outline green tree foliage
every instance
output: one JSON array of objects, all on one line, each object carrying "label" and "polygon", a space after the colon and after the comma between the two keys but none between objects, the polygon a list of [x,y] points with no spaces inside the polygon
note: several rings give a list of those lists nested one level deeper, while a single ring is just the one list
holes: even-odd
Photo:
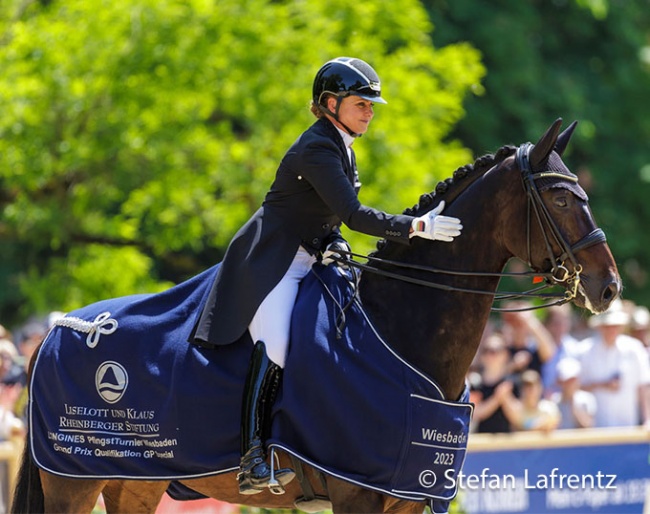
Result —
[{"label": "green tree foliage", "polygon": [[[232,235],[260,204],[286,148],[314,120],[308,110],[313,76],[323,62],[336,56],[350,54],[364,58],[380,72],[389,106],[379,106],[370,133],[355,145],[363,181],[362,202],[391,211],[402,211],[457,167],[471,160],[471,154],[458,141],[442,142],[464,113],[462,102],[471,91],[479,91],[483,70],[478,53],[464,42],[434,49],[430,37],[432,28],[426,12],[416,0],[370,2],[237,0],[42,1],[6,0],[0,4],[0,244],[2,248],[0,313],[6,322],[19,305],[23,314],[55,308],[67,310],[101,298],[165,288],[219,261]],[[351,236],[358,250],[369,250],[374,240]]]},{"label": "green tree foliage", "polygon": [[484,2],[477,0],[424,0],[435,26],[434,43],[440,45],[467,41],[481,51],[488,73],[484,81],[485,95],[467,99],[467,115],[458,125],[454,134],[478,154],[508,142],[516,144],[537,138],[554,119],[561,116],[566,121],[579,120],[578,128],[566,155],[567,162],[581,177],[581,182],[588,192],[596,220],[606,232],[625,284],[624,297],[650,305],[649,271],[650,267],[650,204],[647,200],[650,193],[650,155],[647,148],[650,137],[650,11],[647,0],[553,0]]}]

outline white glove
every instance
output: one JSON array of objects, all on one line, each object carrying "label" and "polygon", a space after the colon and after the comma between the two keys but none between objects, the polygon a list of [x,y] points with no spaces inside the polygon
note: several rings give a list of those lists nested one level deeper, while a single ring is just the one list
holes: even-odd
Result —
[{"label": "white glove", "polygon": [[[324,265],[329,265],[336,261],[331,257],[335,256],[346,260],[350,257],[344,253],[340,253],[341,251],[346,252],[351,252],[350,246],[346,242],[340,241],[336,241],[329,244],[323,254],[321,263]],[[339,263],[340,265],[344,266],[343,264]]]},{"label": "white glove", "polygon": [[439,205],[432,211],[420,217],[414,219],[412,223],[412,231],[408,237],[419,237],[432,240],[450,242],[461,233],[462,227],[460,220],[457,218],[440,215],[445,206],[445,202],[441,201]]}]

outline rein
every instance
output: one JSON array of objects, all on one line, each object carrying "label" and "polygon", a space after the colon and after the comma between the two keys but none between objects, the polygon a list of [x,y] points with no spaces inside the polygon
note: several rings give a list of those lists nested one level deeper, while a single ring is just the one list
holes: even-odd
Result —
[{"label": "rein", "polygon": [[539,277],[544,278],[548,281],[556,279],[551,273],[523,272],[468,272],[449,270],[425,266],[414,265],[341,250],[336,253],[344,254],[346,258],[331,256],[332,259],[343,266],[348,266],[389,278],[426,287],[447,291],[486,295],[495,295],[495,300],[501,300],[526,297],[541,298],[548,300],[557,300],[554,302],[522,309],[503,309],[492,307],[492,311],[501,311],[510,310],[514,311],[539,309],[568,302],[574,297],[568,290],[563,294],[555,293],[545,293],[539,292],[557,284],[548,284],[522,292],[505,292],[496,293],[492,291],[451,286],[432,281],[417,278],[381,269],[353,260],[347,257],[360,257],[378,263],[406,269],[421,271],[434,274],[444,274],[456,276],[489,277]]},{"label": "rein", "polygon": [[[566,303],[572,300],[577,296],[582,268],[574,254],[593,245],[606,242],[606,237],[602,229],[597,228],[572,245],[567,243],[543,202],[536,183],[538,179],[553,177],[578,182],[576,177],[550,171],[533,172],[529,162],[529,154],[534,145],[527,143],[517,148],[516,161],[522,174],[522,178],[528,199],[527,247],[528,255],[528,266],[532,268],[531,259],[531,211],[535,214],[543,235],[546,248],[553,266],[549,272],[468,272],[442,269],[428,266],[410,264],[342,250],[337,252],[345,257],[333,256],[334,260],[340,264],[405,282],[446,291],[488,295],[495,295],[496,300],[527,297],[533,297],[555,301],[527,308],[507,309],[492,307],[492,311],[518,311],[538,309]],[[404,269],[436,274],[478,277],[535,277],[544,279],[547,284],[522,292],[499,292],[451,286],[382,269],[355,261],[353,257],[359,257],[378,264],[382,264]],[[565,286],[565,293],[542,293],[543,290],[554,286]],[[553,252],[548,232],[562,252],[557,258]],[[564,265],[567,259],[571,262],[572,272]]]}]

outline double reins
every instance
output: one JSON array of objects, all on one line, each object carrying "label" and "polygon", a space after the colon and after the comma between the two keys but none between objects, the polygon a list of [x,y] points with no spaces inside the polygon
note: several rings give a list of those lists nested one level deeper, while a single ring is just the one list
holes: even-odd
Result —
[{"label": "double reins", "polygon": [[[527,143],[517,149],[515,159],[521,172],[528,203],[527,238],[528,266],[532,268],[531,257],[531,229],[533,212],[540,227],[548,254],[553,265],[549,272],[470,272],[451,270],[412,264],[346,251],[339,251],[345,258],[334,256],[334,260],[341,264],[396,280],[446,291],[486,295],[494,295],[496,300],[500,300],[530,297],[541,298],[550,302],[542,305],[516,309],[507,309],[492,307],[492,311],[518,311],[544,308],[569,302],[577,296],[582,268],[574,254],[593,245],[606,242],[606,236],[600,228],[595,229],[572,245],[565,240],[542,200],[536,181],[543,178],[556,178],[577,182],[577,177],[551,171],[533,172],[529,160],[529,155],[534,145]],[[356,261],[355,257],[363,258],[369,262],[403,269],[435,274],[476,277],[533,277],[545,280],[546,284],[523,292],[499,292],[453,286],[410,276],[394,271],[390,271]],[[564,294],[554,293],[545,293],[541,291],[554,286],[563,286],[565,290]],[[556,257],[553,252],[552,241],[560,248],[562,253]],[[568,259],[571,264],[572,272],[565,264]]]}]

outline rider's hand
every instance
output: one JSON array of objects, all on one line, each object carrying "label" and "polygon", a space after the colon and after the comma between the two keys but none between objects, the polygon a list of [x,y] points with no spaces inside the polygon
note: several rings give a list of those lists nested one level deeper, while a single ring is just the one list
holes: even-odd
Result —
[{"label": "rider's hand", "polygon": [[[330,243],[323,254],[322,261],[322,265],[328,265],[334,262],[338,262],[333,259],[334,256],[341,259],[346,260],[349,258],[347,254],[342,252],[350,252],[350,248],[348,244],[344,241],[339,240],[334,242]],[[339,265],[343,266],[345,265],[339,262]]]},{"label": "rider's hand", "polygon": [[457,218],[440,215],[445,206],[445,202],[441,201],[439,205],[432,211],[420,217],[414,219],[412,223],[412,231],[408,237],[419,237],[427,239],[450,242],[461,233],[462,227],[460,220]]}]

